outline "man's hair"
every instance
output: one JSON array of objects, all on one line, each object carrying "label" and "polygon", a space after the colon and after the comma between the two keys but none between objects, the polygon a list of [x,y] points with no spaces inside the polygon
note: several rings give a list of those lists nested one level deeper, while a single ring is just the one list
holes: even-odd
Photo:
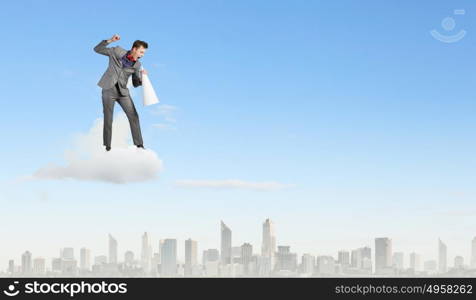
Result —
[{"label": "man's hair", "polygon": [[138,48],[142,46],[143,48],[147,49],[148,47],[148,46],[147,42],[139,40],[135,40],[133,44],[131,49],[134,48]]}]

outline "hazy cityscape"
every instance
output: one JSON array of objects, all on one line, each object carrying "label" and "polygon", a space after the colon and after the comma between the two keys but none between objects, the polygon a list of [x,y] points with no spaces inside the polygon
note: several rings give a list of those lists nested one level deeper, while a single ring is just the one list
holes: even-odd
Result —
[{"label": "hazy cityscape", "polygon": [[10,259],[5,270],[0,272],[0,277],[379,277],[476,277],[476,237],[467,243],[470,250],[470,262],[465,262],[462,256],[448,257],[446,244],[441,240],[435,241],[438,257],[434,259],[425,258],[417,253],[392,252],[392,239],[388,237],[375,237],[373,250],[368,244],[356,249],[342,249],[337,251],[336,256],[304,254],[300,257],[293,252],[290,245],[276,245],[275,224],[267,218],[262,225],[262,241],[259,247],[244,242],[241,246],[232,246],[232,230],[222,220],[220,224],[220,249],[207,249],[201,252],[201,258],[198,251],[198,241],[191,239],[184,240],[184,261],[179,261],[177,253],[177,239],[169,238],[159,240],[158,251],[154,252],[151,243],[150,235],[145,231],[140,238],[141,245],[139,255],[129,250],[120,257],[118,251],[118,241],[109,233],[108,238],[108,255],[92,256],[92,250],[84,247],[79,250],[79,256],[72,247],[60,248],[59,256],[48,259],[35,256],[28,250],[21,254],[21,262]]}]

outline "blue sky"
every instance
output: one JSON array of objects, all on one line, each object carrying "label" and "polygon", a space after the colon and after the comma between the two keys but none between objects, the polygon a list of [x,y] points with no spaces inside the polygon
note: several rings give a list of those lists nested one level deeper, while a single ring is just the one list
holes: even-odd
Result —
[{"label": "blue sky", "polygon": [[[131,4],[125,1],[19,1],[3,4],[0,21],[3,42],[2,111],[0,137],[4,141],[1,158],[0,232],[11,245],[0,254],[0,268],[28,248],[34,255],[55,256],[59,247],[90,245],[95,256],[106,250],[108,231],[118,238],[120,251],[139,248],[140,232],[147,231],[158,238],[175,237],[198,239],[200,249],[219,247],[219,219],[223,219],[234,230],[234,246],[250,240],[259,252],[261,223],[268,217],[277,222],[278,244],[288,244],[297,251],[336,255],[338,249],[372,245],[374,236],[394,237],[394,250],[421,252],[425,259],[436,258],[437,237],[447,241],[449,254],[468,257],[470,240],[475,234],[475,114],[474,15],[476,4],[472,1],[207,1],[147,1]],[[142,107],[140,90],[133,93],[140,117],[145,146],[155,151],[164,162],[164,170],[157,181],[122,185],[72,181],[37,181],[11,185],[10,180],[26,175],[51,162],[61,162],[75,134],[87,132],[96,118],[102,117],[101,90],[96,84],[108,64],[106,58],[91,51],[100,40],[109,38],[116,32],[123,38],[117,44],[127,49],[136,38],[150,43],[143,61],[162,104],[175,106],[173,130],[163,130],[152,126],[165,120],[153,112],[159,107]],[[173,182],[184,179],[219,180],[231,178],[253,182],[274,181],[296,187],[273,191],[198,189],[179,188]],[[451,15],[457,22],[454,31],[467,30],[466,38],[449,44],[434,40],[429,30],[441,29],[441,21]],[[465,9],[466,15],[453,15],[454,9]],[[40,246],[39,235],[49,243]],[[114,112],[123,112],[117,104]]]}]

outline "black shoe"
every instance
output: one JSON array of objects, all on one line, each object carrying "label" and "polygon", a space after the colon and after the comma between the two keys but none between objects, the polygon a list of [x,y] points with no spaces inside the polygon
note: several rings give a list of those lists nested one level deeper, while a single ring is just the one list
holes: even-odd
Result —
[{"label": "black shoe", "polygon": [[106,146],[106,151],[110,151],[111,149],[111,147],[110,146]]},{"label": "black shoe", "polygon": [[143,145],[142,144],[140,145],[136,145],[138,149],[139,148],[145,149]]}]

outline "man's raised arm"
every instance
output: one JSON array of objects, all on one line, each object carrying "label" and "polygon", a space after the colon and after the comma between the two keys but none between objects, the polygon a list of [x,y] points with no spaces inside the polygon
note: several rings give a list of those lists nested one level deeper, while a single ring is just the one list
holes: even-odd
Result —
[{"label": "man's raised arm", "polygon": [[120,36],[116,34],[113,37],[108,40],[102,40],[99,44],[94,47],[94,51],[97,53],[108,56],[111,54],[111,48],[105,47],[109,44],[120,39]]}]

